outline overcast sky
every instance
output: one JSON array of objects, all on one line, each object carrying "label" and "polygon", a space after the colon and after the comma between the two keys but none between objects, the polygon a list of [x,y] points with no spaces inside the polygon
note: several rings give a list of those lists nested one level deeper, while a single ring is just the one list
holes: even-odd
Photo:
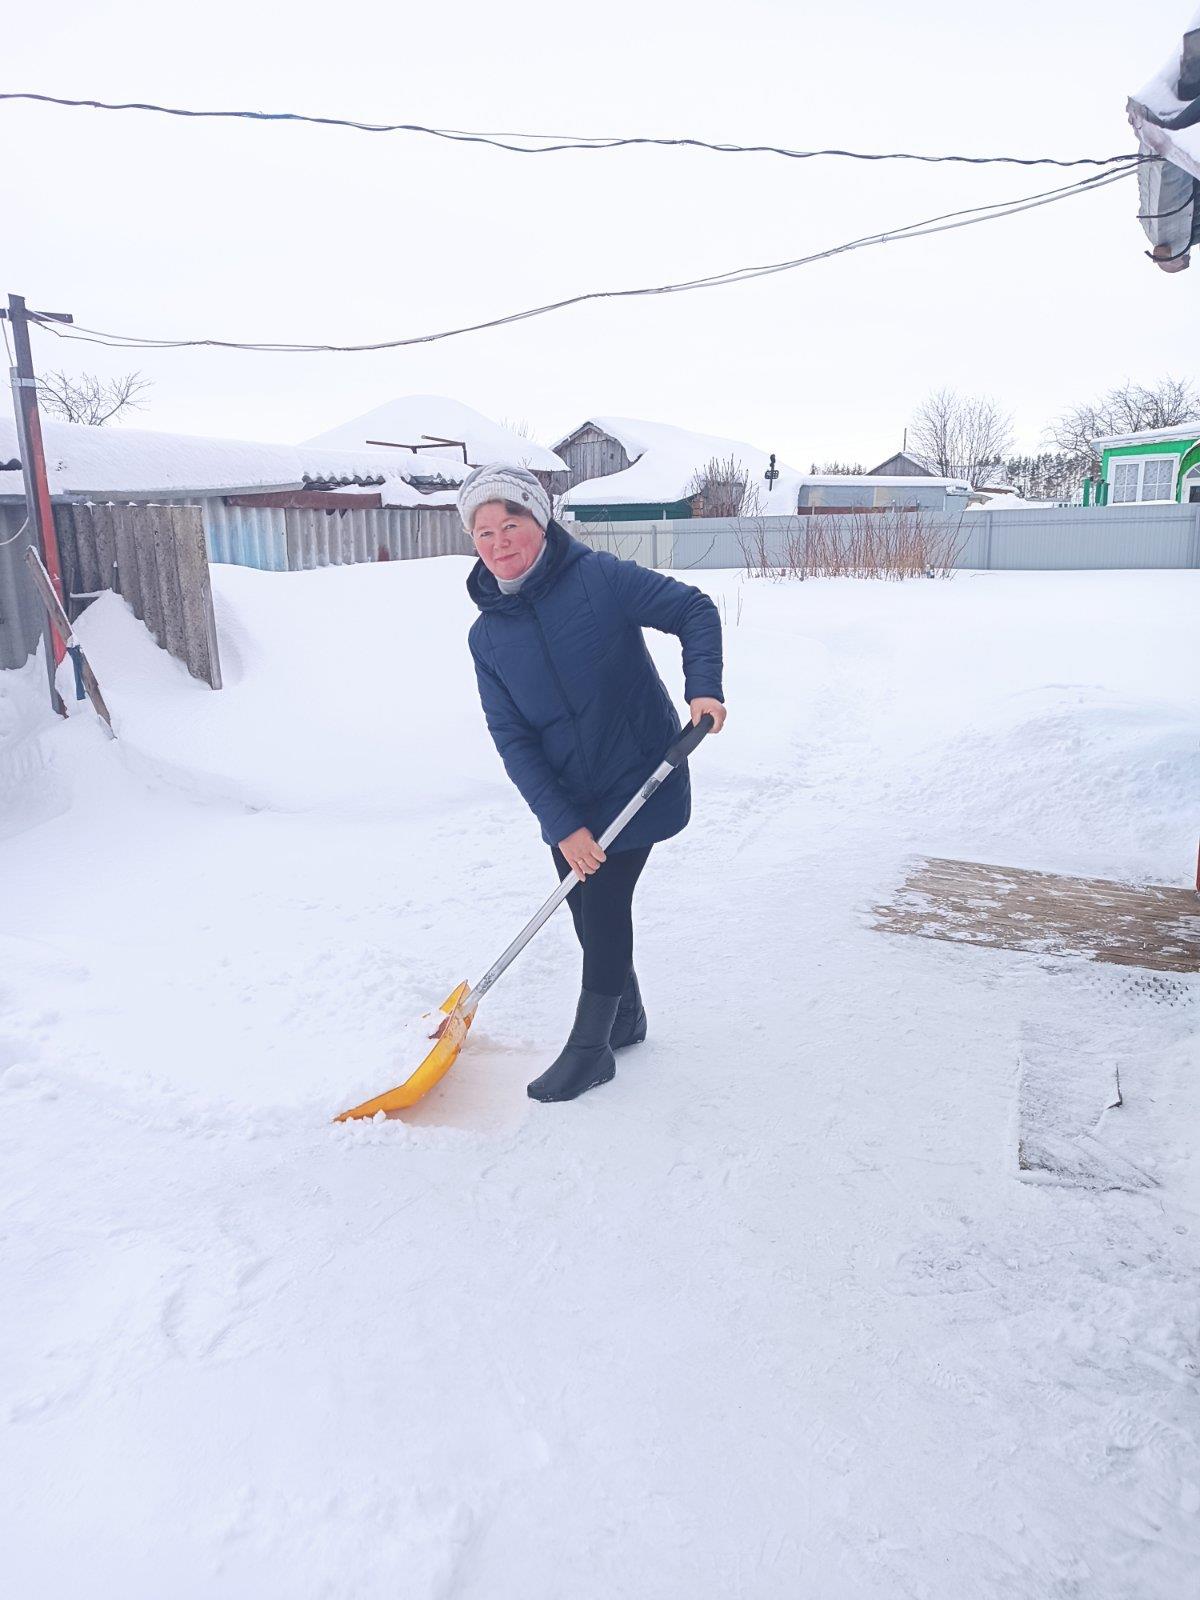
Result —
[{"label": "overcast sky", "polygon": [[[0,288],[95,327],[147,335],[346,342],[423,333],[587,290],[652,283],[794,256],[923,217],[1054,187],[1054,170],[811,162],[669,150],[521,156],[413,137],[0,104]],[[213,0],[185,10],[155,0],[56,0],[29,28],[5,32],[3,87],[72,96],[305,112],[468,128],[647,134],[874,150],[1103,156],[1134,148],[1123,103],[1177,46],[1193,0],[1006,0],[1000,7],[949,0],[655,4],[460,0],[454,6]],[[750,284],[663,299],[603,303],[421,349],[366,355],[293,356],[192,350],[131,357],[34,334],[38,364],[116,373],[135,365],[155,381],[140,426],[273,440],[300,440],[402,392],[444,392],[553,441],[591,413],[625,413],[748,440],[800,467],[836,455],[873,463],[896,447],[922,395],[943,384],[993,395],[1014,414],[1018,444],[1034,448],[1053,413],[1124,379],[1195,374],[1200,363],[1199,273],[1164,276],[1145,261],[1133,180],[1015,218],[864,252]]]}]

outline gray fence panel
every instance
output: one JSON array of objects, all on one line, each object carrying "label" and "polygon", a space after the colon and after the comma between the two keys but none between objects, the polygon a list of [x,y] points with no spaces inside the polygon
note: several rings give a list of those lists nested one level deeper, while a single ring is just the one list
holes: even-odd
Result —
[{"label": "gray fence panel", "polygon": [[[1174,569],[1200,567],[1200,505],[1140,505],[1124,507],[1060,507],[968,512],[960,517],[923,519],[945,529],[945,539],[956,551],[954,566],[966,570],[1090,570],[1147,568]],[[741,568],[766,564],[785,565],[804,549],[804,539],[822,527],[836,539],[850,526],[848,518],[831,516],[739,519],[698,519],[653,523],[569,524],[572,534],[589,545],[644,564],[675,570]]]},{"label": "gray fence panel", "polygon": [[991,524],[991,568],[998,570],[1064,570],[1152,568],[1184,568],[1196,565],[1196,540],[1200,505],[1135,505],[1114,507],[1074,507],[982,512]]},{"label": "gray fence panel", "polygon": [[25,520],[25,509],[22,503],[0,506],[0,669],[22,667],[36,649],[43,632],[43,607],[26,569],[25,550],[34,542],[30,533],[17,537]]},{"label": "gray fence panel", "polygon": [[978,513],[963,516],[957,537],[957,558],[954,565],[961,569],[987,570],[991,563],[991,513]]}]

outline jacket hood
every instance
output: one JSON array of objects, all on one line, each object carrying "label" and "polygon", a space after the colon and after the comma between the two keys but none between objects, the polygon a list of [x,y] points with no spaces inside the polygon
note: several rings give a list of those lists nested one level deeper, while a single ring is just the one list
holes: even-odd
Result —
[{"label": "jacket hood", "polygon": [[517,594],[507,595],[502,592],[494,575],[488,571],[482,560],[477,560],[467,578],[467,592],[481,612],[519,610],[526,599],[534,600],[546,593],[566,569],[588,553],[589,547],[576,540],[554,519],[547,526],[545,559]]}]

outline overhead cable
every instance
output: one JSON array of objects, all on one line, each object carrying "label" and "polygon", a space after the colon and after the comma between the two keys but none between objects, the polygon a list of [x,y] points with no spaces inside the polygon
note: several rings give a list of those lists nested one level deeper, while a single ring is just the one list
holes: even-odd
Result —
[{"label": "overhead cable", "polygon": [[1131,176],[1138,165],[1132,162],[1117,171],[1094,175],[1060,188],[987,206],[969,208],[849,241],[799,258],[755,266],[744,266],[687,280],[651,286],[584,292],[510,314],[430,333],[355,344],[245,341],[207,337],[160,338],[120,334],[73,324],[60,324],[30,317],[60,338],[130,349],[168,349],[204,347],[278,353],[361,353],[427,344],[524,321],[592,301],[649,297],[719,287],[793,270],[860,249],[938,233],[1003,218],[1089,192]]},{"label": "overhead cable", "polygon": [[724,154],[765,154],[795,160],[834,158],[865,162],[906,161],[933,164],[1001,165],[1105,168],[1131,160],[1158,159],[1126,151],[1112,156],[1065,158],[1045,156],[930,154],[903,151],[867,152],[830,148],[804,150],[764,143],[750,144],[714,141],[691,137],[587,135],[482,131],[436,127],[415,123],[376,123],[321,115],[256,110],[187,108],[144,102],[121,102],[63,97],[31,92],[0,92],[0,101],[24,101],[64,107],[111,111],[133,111],[189,119],[213,119],[305,124],[377,134],[409,133],[461,143],[486,145],[515,154],[543,154],[591,150],[601,151],[630,147],[690,148]]}]

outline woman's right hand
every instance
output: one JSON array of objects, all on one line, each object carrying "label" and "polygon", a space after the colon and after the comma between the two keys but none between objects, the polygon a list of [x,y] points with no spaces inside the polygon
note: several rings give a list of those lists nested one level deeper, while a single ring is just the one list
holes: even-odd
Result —
[{"label": "woman's right hand", "polygon": [[606,860],[605,854],[589,829],[585,827],[577,830],[559,843],[558,848],[577,877],[581,881],[595,872]]}]

